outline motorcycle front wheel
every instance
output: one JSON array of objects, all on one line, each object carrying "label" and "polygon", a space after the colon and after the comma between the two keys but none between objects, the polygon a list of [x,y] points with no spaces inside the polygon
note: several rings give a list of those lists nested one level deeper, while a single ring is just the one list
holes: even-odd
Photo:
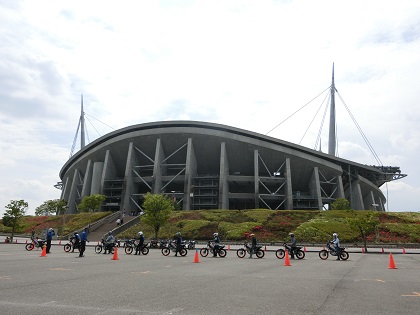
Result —
[{"label": "motorcycle front wheel", "polygon": [[125,249],[125,253],[128,254],[132,254],[133,250],[134,249],[130,246],[126,246]]},{"label": "motorcycle front wheel", "polygon": [[279,259],[283,259],[285,256],[285,251],[282,249],[278,249],[275,254],[277,255],[275,256]]},{"label": "motorcycle front wheel", "polygon": [[162,250],[161,251],[164,256],[168,256],[170,253],[170,249],[168,248],[162,248]]},{"label": "motorcycle front wheel", "polygon": [[179,252],[181,256],[186,256],[187,254],[187,249],[183,248],[179,251]]},{"label": "motorcycle front wheel", "polygon": [[145,255],[147,255],[149,253],[149,249],[146,247],[145,246],[142,250],[142,254]]},{"label": "motorcycle front wheel", "polygon": [[34,244],[30,243],[28,244],[26,244],[25,249],[28,251],[30,251],[34,249]]},{"label": "motorcycle front wheel", "polygon": [[322,250],[319,252],[319,256],[322,260],[326,260],[328,258],[329,254],[327,250]]},{"label": "motorcycle front wheel", "polygon": [[305,253],[301,250],[298,250],[296,253],[296,257],[299,259],[303,259],[305,257]]},{"label": "motorcycle front wheel", "polygon": [[263,258],[265,254],[263,250],[257,250],[256,252],[256,256],[259,258]]},{"label": "motorcycle front wheel", "polygon": [[244,258],[246,254],[246,251],[243,249],[238,249],[237,252],[237,256],[240,258]]},{"label": "motorcycle front wheel", "polygon": [[345,251],[341,251],[340,256],[340,257],[342,260],[346,260],[350,257],[349,256],[348,252]]},{"label": "motorcycle front wheel", "polygon": [[96,247],[95,245],[95,253],[100,254],[102,251],[102,246],[101,245],[97,245]]},{"label": "motorcycle front wheel", "polygon": [[223,258],[226,257],[227,253],[228,252],[224,249],[220,249],[218,253],[219,257]]},{"label": "motorcycle front wheel", "polygon": [[64,247],[64,251],[66,252],[70,252],[71,250],[71,245],[67,244],[65,244]]},{"label": "motorcycle front wheel", "polygon": [[200,255],[203,257],[207,257],[209,252],[207,248],[201,248],[200,251]]}]

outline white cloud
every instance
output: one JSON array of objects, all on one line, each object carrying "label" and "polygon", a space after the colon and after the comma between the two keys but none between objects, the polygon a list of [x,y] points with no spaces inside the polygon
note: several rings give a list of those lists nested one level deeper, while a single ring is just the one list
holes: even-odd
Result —
[{"label": "white cloud", "polygon": [[[334,61],[336,87],[385,166],[396,165],[411,176],[391,184],[408,184],[415,193],[420,185],[415,176],[419,143],[418,84],[420,41],[420,7],[416,1],[354,1],[347,3],[332,1],[160,1],[125,1],[124,5],[111,1],[20,1],[0,3],[0,39],[4,46],[0,53],[0,101],[1,153],[0,203],[5,205],[13,198],[30,199],[30,212],[46,200],[57,198],[57,191],[52,186],[58,179],[58,173],[69,154],[80,113],[80,94],[84,95],[85,112],[114,128],[151,121],[178,119],[212,121],[265,134],[274,127],[329,86]],[[272,131],[269,135],[314,148],[325,106],[320,111],[307,131],[308,126],[323,100],[318,98],[293,117]],[[337,96],[338,139],[340,156],[363,163],[375,164],[373,157]],[[390,201],[396,212],[418,207],[412,198],[400,190],[390,190]],[[112,130],[89,116],[88,131],[91,140]],[[327,147],[328,116],[322,131],[322,147]]]}]

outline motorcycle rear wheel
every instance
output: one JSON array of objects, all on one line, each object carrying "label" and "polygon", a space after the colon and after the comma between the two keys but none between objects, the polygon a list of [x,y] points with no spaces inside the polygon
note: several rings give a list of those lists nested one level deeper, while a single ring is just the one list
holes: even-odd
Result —
[{"label": "motorcycle rear wheel", "polygon": [[149,249],[146,247],[145,246],[142,250],[142,254],[145,255],[147,255],[149,253]]},{"label": "motorcycle rear wheel", "polygon": [[95,253],[100,254],[102,251],[102,246],[101,245],[97,245],[96,247],[95,245]]},{"label": "motorcycle rear wheel", "polygon": [[319,256],[322,260],[326,260],[329,256],[329,254],[327,250],[322,250],[319,252]]},{"label": "motorcycle rear wheel", "polygon": [[240,258],[244,258],[246,254],[246,251],[243,249],[238,249],[237,252],[237,256]]},{"label": "motorcycle rear wheel", "polygon": [[285,256],[285,251],[282,249],[278,249],[275,254],[277,255],[275,256],[279,259],[283,259]]},{"label": "motorcycle rear wheel", "polygon": [[345,251],[341,251],[340,256],[340,257],[342,260],[346,260],[350,257],[349,256],[348,252]]},{"label": "motorcycle rear wheel", "polygon": [[65,244],[64,247],[63,246],[65,252],[70,252],[72,247],[71,246],[70,244]]},{"label": "motorcycle rear wheel", "polygon": [[30,243],[28,244],[26,244],[25,249],[28,251],[30,251],[34,249],[34,244]]},{"label": "motorcycle rear wheel", "polygon": [[200,251],[200,255],[203,257],[207,257],[209,252],[207,248],[201,248]]},{"label": "motorcycle rear wheel", "polygon": [[168,248],[162,248],[162,250],[161,251],[164,256],[168,256],[170,253],[170,249]]},{"label": "motorcycle rear wheel", "polygon": [[300,250],[297,250],[296,252],[296,256],[298,259],[302,259],[305,258],[305,254],[304,251]]},{"label": "motorcycle rear wheel", "polygon": [[134,249],[130,246],[126,246],[125,249],[125,253],[128,254],[132,254],[133,250]]},{"label": "motorcycle rear wheel", "polygon": [[256,256],[259,258],[263,258],[265,254],[263,250],[257,250],[256,252]]},{"label": "motorcycle rear wheel", "polygon": [[220,249],[218,253],[219,257],[223,258],[226,257],[227,253],[228,252],[224,249]]},{"label": "motorcycle rear wheel", "polygon": [[179,252],[181,256],[186,256],[188,251],[186,250],[188,249],[182,248],[181,248]]}]

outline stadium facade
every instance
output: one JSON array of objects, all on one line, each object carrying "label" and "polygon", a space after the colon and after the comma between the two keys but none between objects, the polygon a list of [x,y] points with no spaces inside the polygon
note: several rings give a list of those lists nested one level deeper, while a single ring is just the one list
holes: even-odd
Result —
[{"label": "stadium facade", "polygon": [[85,146],[65,163],[60,172],[62,198],[68,202],[68,213],[75,213],[83,197],[95,194],[103,194],[107,198],[101,210],[140,212],[144,196],[148,192],[169,195],[183,210],[216,209],[248,209],[261,208],[287,210],[314,209],[325,209],[338,198],[349,199],[352,209],[385,211],[386,199],[380,188],[384,183],[404,177],[399,167],[368,166],[261,134],[220,124],[194,121],[163,121],[130,126],[110,133]]}]

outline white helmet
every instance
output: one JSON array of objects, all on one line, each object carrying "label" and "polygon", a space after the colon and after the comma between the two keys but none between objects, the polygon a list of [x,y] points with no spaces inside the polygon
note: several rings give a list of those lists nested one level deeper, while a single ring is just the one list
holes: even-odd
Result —
[{"label": "white helmet", "polygon": [[337,233],[333,233],[333,236],[336,237],[339,235]]},{"label": "white helmet", "polygon": [[143,235],[143,233],[144,232],[140,231],[139,230],[138,235],[142,236],[140,235]]},{"label": "white helmet", "polygon": [[213,236],[218,236],[218,233],[216,231],[214,234],[213,232]]}]

